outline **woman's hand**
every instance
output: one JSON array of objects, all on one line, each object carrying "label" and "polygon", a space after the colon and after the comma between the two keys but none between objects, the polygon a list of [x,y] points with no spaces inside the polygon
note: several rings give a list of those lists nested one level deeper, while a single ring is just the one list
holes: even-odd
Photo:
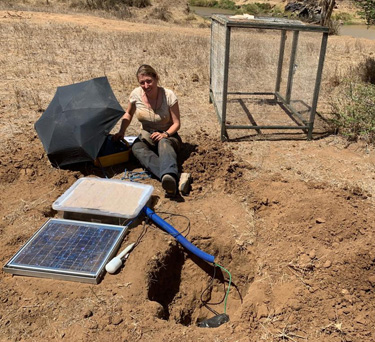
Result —
[{"label": "woman's hand", "polygon": [[154,142],[158,142],[164,138],[168,138],[168,135],[166,133],[162,132],[153,132],[150,136],[150,137]]},{"label": "woman's hand", "polygon": [[128,105],[127,109],[125,113],[122,118],[121,125],[119,130],[120,131],[113,135],[113,140],[116,141],[123,139],[124,139],[125,133],[127,128],[131,122],[135,111],[136,110],[135,103],[133,103],[129,102]]},{"label": "woman's hand", "polygon": [[120,132],[117,133],[113,135],[112,139],[115,141],[118,141],[124,139],[124,135],[126,135],[120,131]]}]

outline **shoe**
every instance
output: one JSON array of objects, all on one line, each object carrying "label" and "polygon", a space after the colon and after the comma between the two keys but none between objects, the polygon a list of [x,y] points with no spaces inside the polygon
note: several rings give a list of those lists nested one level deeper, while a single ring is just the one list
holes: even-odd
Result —
[{"label": "shoe", "polygon": [[179,182],[179,190],[183,195],[187,195],[188,194],[190,189],[191,175],[190,173],[181,173],[180,179]]},{"label": "shoe", "polygon": [[176,194],[177,186],[176,179],[170,174],[165,174],[162,178],[162,186],[164,190],[165,190],[167,195],[171,196],[175,196]]}]

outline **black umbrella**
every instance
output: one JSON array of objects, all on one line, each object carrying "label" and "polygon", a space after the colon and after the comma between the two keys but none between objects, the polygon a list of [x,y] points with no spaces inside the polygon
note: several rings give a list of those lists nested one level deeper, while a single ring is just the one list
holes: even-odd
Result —
[{"label": "black umbrella", "polygon": [[106,137],[124,113],[124,110],[118,102],[109,84],[107,77],[101,77],[87,81],[57,88],[56,93],[50,104],[46,110],[35,124],[35,128],[51,163],[55,166],[62,166],[87,161],[95,160],[101,147],[105,141]]}]

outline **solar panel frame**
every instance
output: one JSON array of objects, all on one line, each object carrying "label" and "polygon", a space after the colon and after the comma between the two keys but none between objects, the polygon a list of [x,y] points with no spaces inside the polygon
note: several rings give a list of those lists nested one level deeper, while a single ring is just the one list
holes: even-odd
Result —
[{"label": "solar panel frame", "polygon": [[96,284],[100,282],[105,272],[105,266],[117,251],[127,231],[128,227],[97,223],[79,221],[62,219],[49,219],[42,226],[14,256],[9,260],[3,268],[4,272],[13,274],[74,281]]}]

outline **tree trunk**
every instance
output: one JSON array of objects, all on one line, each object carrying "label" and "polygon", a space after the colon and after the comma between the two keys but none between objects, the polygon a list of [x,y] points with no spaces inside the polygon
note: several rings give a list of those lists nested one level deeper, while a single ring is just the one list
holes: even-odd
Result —
[{"label": "tree trunk", "polygon": [[330,20],[335,4],[335,0],[322,0],[321,5],[321,25],[324,26],[328,26]]}]

